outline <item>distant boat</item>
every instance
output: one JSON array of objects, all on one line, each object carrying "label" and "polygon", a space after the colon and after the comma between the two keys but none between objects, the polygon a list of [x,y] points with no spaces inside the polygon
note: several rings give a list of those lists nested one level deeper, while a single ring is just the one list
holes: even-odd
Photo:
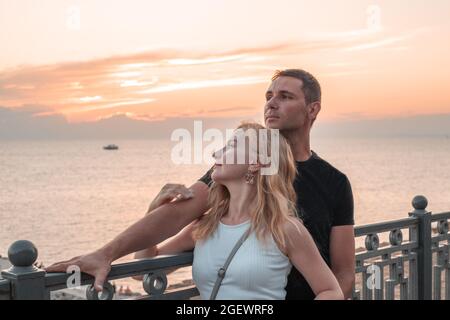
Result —
[{"label": "distant boat", "polygon": [[110,144],[105,146],[102,148],[105,150],[117,150],[120,148],[116,145],[114,144]]}]

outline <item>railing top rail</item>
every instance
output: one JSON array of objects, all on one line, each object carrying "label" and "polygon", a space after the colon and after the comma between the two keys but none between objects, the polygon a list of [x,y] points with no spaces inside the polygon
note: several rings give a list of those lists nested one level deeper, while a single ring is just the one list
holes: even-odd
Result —
[{"label": "railing top rail", "polygon": [[[108,275],[107,280],[112,280],[150,273],[153,271],[174,267],[182,267],[191,265],[193,260],[193,252],[180,253],[182,254],[159,256],[154,258],[150,258],[112,265],[110,273]],[[67,273],[47,273],[45,279],[45,285],[48,289],[53,290],[63,289],[67,287],[66,283],[71,274]],[[86,274],[82,274],[81,279],[81,285],[92,284],[94,280],[92,276]]]},{"label": "railing top rail", "polygon": [[0,290],[5,288],[9,288],[10,284],[10,281],[5,279],[1,279],[0,277]]},{"label": "railing top rail", "polygon": [[[355,259],[358,260],[377,259],[381,258],[386,255],[390,255],[403,252],[404,251],[410,252],[411,250],[416,249],[418,248],[418,244],[415,242],[407,242],[401,245],[395,246],[390,245],[386,247],[379,248],[375,250],[366,250],[362,252],[355,254]],[[396,257],[391,257],[387,259],[384,260],[390,260],[395,258]]]},{"label": "railing top rail", "polygon": [[450,211],[448,212],[436,213],[431,215],[431,221],[437,221],[441,220],[450,219]]},{"label": "railing top rail", "polygon": [[355,237],[359,237],[371,234],[385,232],[390,231],[395,229],[399,229],[411,227],[417,225],[419,219],[416,217],[410,217],[402,219],[389,221],[377,223],[365,225],[355,227]]},{"label": "railing top rail", "polygon": [[10,281],[5,279],[0,279],[0,300],[10,300],[11,296],[11,292]]}]

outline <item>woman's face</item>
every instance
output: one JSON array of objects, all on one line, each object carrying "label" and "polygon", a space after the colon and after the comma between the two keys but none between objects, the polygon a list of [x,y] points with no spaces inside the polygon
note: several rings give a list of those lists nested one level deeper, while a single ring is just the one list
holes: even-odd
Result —
[{"label": "woman's face", "polygon": [[245,175],[248,171],[250,163],[256,163],[255,158],[256,150],[250,141],[245,138],[245,131],[237,131],[228,142],[225,147],[215,152],[213,156],[215,160],[215,165],[211,176],[214,181],[221,184],[225,184],[234,181],[245,182]]}]

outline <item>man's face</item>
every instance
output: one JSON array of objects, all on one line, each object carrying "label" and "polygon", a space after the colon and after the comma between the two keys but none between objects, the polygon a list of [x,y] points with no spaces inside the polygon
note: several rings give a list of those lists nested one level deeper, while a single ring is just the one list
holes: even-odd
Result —
[{"label": "man's face", "polygon": [[286,130],[294,130],[309,124],[306,101],[302,88],[303,84],[301,80],[291,77],[282,76],[272,82],[266,93],[266,102],[264,110],[265,122],[266,127],[273,129]]}]

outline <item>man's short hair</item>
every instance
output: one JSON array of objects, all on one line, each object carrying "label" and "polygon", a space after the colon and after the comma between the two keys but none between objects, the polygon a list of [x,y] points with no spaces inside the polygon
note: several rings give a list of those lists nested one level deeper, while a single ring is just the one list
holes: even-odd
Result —
[{"label": "man's short hair", "polygon": [[283,76],[288,77],[292,77],[301,80],[303,84],[302,89],[305,96],[305,100],[307,104],[315,102],[321,102],[321,88],[319,83],[317,79],[313,75],[306,71],[299,69],[288,69],[284,70],[277,70],[273,76],[271,81],[273,81]]}]

